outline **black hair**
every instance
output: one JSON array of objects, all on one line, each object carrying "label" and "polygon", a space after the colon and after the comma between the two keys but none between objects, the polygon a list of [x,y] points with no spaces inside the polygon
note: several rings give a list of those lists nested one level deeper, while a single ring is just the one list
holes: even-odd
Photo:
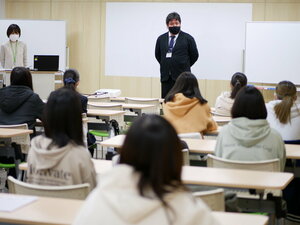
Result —
[{"label": "black hair", "polygon": [[65,71],[63,77],[64,86],[73,90],[77,89],[76,88],[75,86],[76,84],[79,80],[79,74],[77,70],[73,69],[69,69]]},{"label": "black hair", "polygon": [[181,24],[181,19],[179,14],[176,12],[172,12],[171,14],[170,12],[166,18],[166,24],[168,25],[170,21],[174,19],[179,21]]},{"label": "black hair", "polygon": [[236,95],[240,89],[246,85],[247,85],[247,78],[245,74],[238,72],[236,73],[232,76],[231,81],[232,89],[230,98],[234,99],[236,96]]},{"label": "black hair", "polygon": [[83,137],[82,122],[81,105],[77,93],[69,89],[65,88],[61,88],[57,90],[52,92],[49,97],[44,111],[43,120],[45,131],[45,136],[53,140],[50,147],[54,145],[60,147],[64,146],[71,142],[75,144],[84,146]]},{"label": "black hair", "polygon": [[8,27],[7,32],[7,37],[9,37],[13,32],[14,34],[14,32],[19,34],[20,37],[21,35],[21,31],[20,27],[16,24],[12,24]]},{"label": "black hair", "polygon": [[164,198],[165,194],[169,193],[179,188],[184,189],[181,179],[181,173],[183,162],[182,146],[175,130],[167,120],[158,115],[151,115],[147,114],[139,118],[133,123],[128,132],[121,150],[120,163],[131,165],[141,175],[139,179],[137,188],[141,196],[151,197],[147,195],[149,188],[150,187],[165,207],[169,207]]},{"label": "black hair", "polygon": [[29,87],[32,91],[33,90],[32,77],[31,73],[30,73],[29,69],[28,69],[24,67],[16,67],[11,71],[10,80],[11,85],[21,85]]},{"label": "black hair", "polygon": [[195,76],[190,72],[184,72],[179,75],[173,87],[169,92],[165,98],[165,103],[171,101],[173,101],[174,96],[178,93],[182,93],[185,97],[190,98],[196,98],[199,100],[200,104],[204,104],[208,101],[202,97],[198,84],[198,82]]},{"label": "black hair", "polygon": [[249,119],[266,119],[267,117],[267,112],[264,100],[262,95],[260,91],[256,88],[252,86],[246,86],[242,88],[241,88],[236,97],[233,105],[231,110],[232,118],[245,117]]}]

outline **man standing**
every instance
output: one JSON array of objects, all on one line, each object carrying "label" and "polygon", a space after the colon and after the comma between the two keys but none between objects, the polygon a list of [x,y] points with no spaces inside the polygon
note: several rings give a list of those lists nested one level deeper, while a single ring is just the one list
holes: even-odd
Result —
[{"label": "man standing", "polygon": [[181,21],[180,15],[176,12],[172,12],[167,16],[166,20],[166,24],[169,30],[170,31],[159,36],[156,43],[155,52],[155,56],[160,65],[161,81],[162,86],[161,90],[162,98],[166,98],[165,97],[173,86],[178,76],[183,72],[187,71],[191,71],[191,67],[197,60],[199,55],[195,41],[193,37],[187,33],[180,31]]}]

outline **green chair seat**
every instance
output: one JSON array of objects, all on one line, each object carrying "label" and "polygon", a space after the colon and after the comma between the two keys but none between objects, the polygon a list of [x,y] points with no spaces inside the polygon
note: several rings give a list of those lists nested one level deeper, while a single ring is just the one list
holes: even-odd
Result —
[{"label": "green chair seat", "polygon": [[15,168],[15,164],[8,164],[0,163],[0,168],[10,169],[11,168]]},{"label": "green chair seat", "polygon": [[109,137],[109,133],[107,131],[95,130],[90,130],[89,133],[95,135],[93,136],[104,137]]}]

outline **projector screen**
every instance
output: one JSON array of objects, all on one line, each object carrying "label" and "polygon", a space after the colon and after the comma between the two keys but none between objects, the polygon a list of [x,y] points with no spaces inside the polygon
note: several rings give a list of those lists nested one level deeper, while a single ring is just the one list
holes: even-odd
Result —
[{"label": "projector screen", "polygon": [[248,80],[252,82],[273,83],[277,83],[283,80],[289,80],[296,84],[300,84],[300,22],[252,22],[247,24],[246,33],[246,43],[245,66],[245,73],[247,74]]},{"label": "projector screen", "polygon": [[179,13],[181,17],[181,27],[183,31],[192,35],[196,41],[199,53],[199,58],[192,68],[192,72],[199,78],[204,79],[214,79],[225,80],[229,79],[234,72],[242,71],[243,67],[243,53],[245,42],[245,23],[252,20],[252,4],[247,4],[239,3],[235,4],[217,3],[163,3],[149,2],[145,3],[135,2],[107,2],[106,7],[105,67],[105,75],[112,76],[129,76],[160,77],[159,65],[154,56],[155,46],[156,41],[159,35],[168,31],[165,23],[166,17],[169,13],[175,11]]}]

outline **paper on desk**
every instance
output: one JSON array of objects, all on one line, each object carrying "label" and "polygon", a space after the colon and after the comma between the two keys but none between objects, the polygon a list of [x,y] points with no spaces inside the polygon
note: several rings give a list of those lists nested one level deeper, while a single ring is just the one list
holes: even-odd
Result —
[{"label": "paper on desk", "polygon": [[13,195],[11,194],[1,194],[0,197],[0,211],[7,212],[11,212],[32,202],[38,199],[36,198],[38,197],[32,196]]}]

